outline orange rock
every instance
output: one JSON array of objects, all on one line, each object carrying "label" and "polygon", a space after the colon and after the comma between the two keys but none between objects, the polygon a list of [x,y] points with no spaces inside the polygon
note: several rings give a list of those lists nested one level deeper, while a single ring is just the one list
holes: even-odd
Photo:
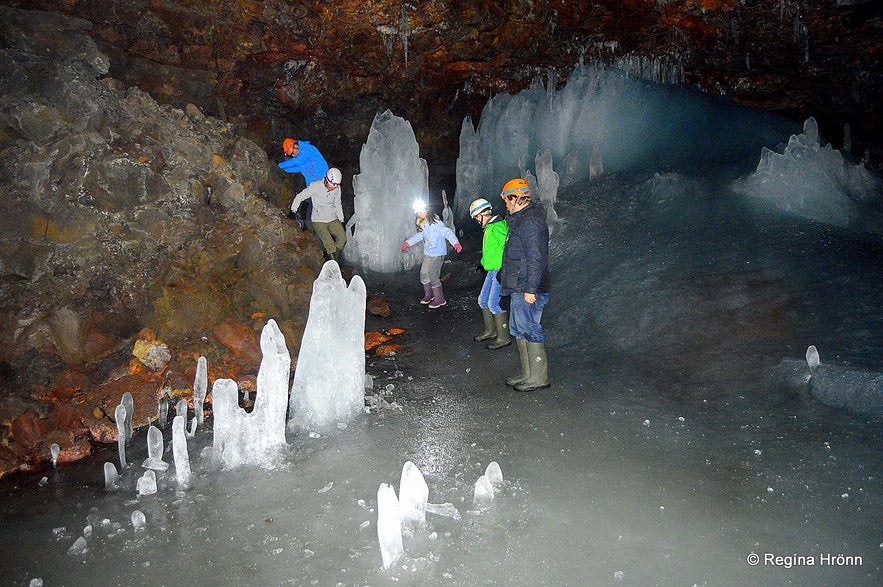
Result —
[{"label": "orange rock", "polygon": [[400,328],[391,328],[386,330],[386,333],[393,336],[401,335],[405,333],[405,330]]},{"label": "orange rock", "polygon": [[379,332],[373,331],[375,332],[367,332],[365,335],[365,351],[371,351],[375,349],[380,345],[390,340],[390,337]]}]

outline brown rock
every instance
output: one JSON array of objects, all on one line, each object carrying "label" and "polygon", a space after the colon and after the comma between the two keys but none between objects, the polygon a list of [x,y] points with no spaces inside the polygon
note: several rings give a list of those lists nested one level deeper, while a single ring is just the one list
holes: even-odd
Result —
[{"label": "brown rock", "polygon": [[385,318],[389,317],[391,312],[387,300],[381,297],[373,298],[367,302],[367,310],[371,315],[378,316]]},{"label": "brown rock", "polygon": [[16,451],[20,454],[24,454],[32,452],[40,447],[49,429],[47,422],[34,409],[29,409],[23,414],[17,417],[12,420],[12,439],[16,447]]},{"label": "brown rock", "polygon": [[213,331],[213,336],[233,354],[237,361],[256,369],[260,364],[262,356],[258,335],[254,330],[233,319],[228,319],[217,325]]}]

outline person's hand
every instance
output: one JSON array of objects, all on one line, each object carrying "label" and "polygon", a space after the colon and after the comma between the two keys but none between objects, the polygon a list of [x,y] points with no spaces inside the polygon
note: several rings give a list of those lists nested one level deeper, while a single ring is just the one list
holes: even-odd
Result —
[{"label": "person's hand", "polygon": [[531,304],[535,303],[536,299],[536,294],[524,292],[524,299],[526,303]]},{"label": "person's hand", "polygon": [[462,245],[458,243],[452,246],[457,253],[461,253],[462,249]]},{"label": "person's hand", "polygon": [[401,251],[404,252],[410,246],[409,243],[405,242],[404,242],[401,247]]}]

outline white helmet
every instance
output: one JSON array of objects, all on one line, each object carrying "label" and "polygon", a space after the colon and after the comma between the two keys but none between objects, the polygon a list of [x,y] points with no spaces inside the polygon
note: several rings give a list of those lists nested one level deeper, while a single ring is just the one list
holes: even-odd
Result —
[{"label": "white helmet", "polygon": [[325,179],[327,182],[336,186],[341,184],[342,179],[342,174],[340,170],[336,168],[330,168],[325,175]]},{"label": "white helmet", "polygon": [[469,213],[470,217],[474,218],[476,216],[485,212],[490,212],[492,208],[491,204],[487,200],[480,198],[475,200],[470,204],[469,209]]}]

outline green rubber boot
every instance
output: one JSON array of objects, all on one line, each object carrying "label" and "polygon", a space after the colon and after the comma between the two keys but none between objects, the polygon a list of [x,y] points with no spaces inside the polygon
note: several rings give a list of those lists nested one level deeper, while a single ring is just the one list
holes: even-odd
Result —
[{"label": "green rubber boot", "polygon": [[520,373],[506,379],[506,384],[509,386],[514,386],[528,380],[530,375],[529,367],[528,363],[527,346],[526,340],[518,338],[516,338],[516,346],[517,346],[520,363]]},{"label": "green rubber boot", "polygon": [[491,312],[489,308],[482,308],[482,316],[484,324],[484,331],[480,334],[474,337],[474,341],[481,341],[488,340],[492,338],[495,338],[496,334],[493,314]]},{"label": "green rubber boot", "polygon": [[526,392],[549,387],[547,358],[544,343],[539,343],[527,342],[527,356],[530,374],[527,380],[516,384],[513,388],[519,391]]},{"label": "green rubber boot", "polygon": [[511,338],[509,332],[508,323],[509,314],[506,310],[499,314],[493,315],[493,319],[496,333],[495,339],[485,346],[491,350],[494,350],[507,346],[511,344]]}]

